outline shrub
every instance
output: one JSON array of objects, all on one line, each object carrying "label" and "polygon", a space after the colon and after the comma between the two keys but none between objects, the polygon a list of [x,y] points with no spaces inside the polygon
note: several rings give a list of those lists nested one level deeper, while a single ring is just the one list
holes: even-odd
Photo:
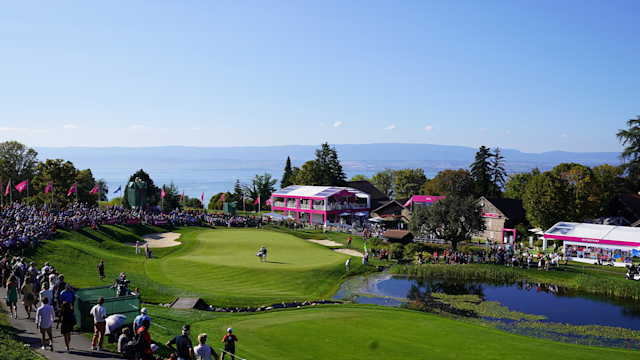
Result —
[{"label": "shrub", "polygon": [[404,246],[400,243],[392,243],[389,247],[389,252],[390,258],[392,258],[399,259],[403,257],[404,250]]}]

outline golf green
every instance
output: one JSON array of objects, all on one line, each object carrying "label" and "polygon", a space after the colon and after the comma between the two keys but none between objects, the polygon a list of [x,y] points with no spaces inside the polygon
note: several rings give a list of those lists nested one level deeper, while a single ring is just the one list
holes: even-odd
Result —
[{"label": "golf green", "polygon": [[[344,274],[344,263],[349,256],[337,253],[319,245],[307,242],[291,235],[256,229],[221,229],[198,232],[194,237],[196,244],[187,251],[176,253],[166,257],[145,262],[144,266],[145,272],[149,278],[161,284],[195,293],[205,293],[223,302],[228,298],[230,304],[252,304],[264,299],[279,301],[301,300],[318,297],[320,293],[329,291]],[[261,246],[266,246],[268,253],[267,261],[262,263],[256,255]]]}]

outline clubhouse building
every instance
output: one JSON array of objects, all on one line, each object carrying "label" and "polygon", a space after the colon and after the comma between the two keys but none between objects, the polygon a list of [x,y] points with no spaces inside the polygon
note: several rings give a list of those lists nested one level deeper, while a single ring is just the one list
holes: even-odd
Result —
[{"label": "clubhouse building", "polygon": [[346,187],[313,186],[297,185],[290,185],[271,194],[270,203],[274,211],[283,211],[285,216],[290,216],[298,221],[307,222],[339,224],[341,218],[349,224],[358,218],[363,219],[368,218],[371,208],[371,195],[355,188]]}]

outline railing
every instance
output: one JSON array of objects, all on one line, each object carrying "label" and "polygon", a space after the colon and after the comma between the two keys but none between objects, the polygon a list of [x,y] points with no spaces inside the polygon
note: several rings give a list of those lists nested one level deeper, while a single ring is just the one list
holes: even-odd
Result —
[{"label": "railing", "polygon": [[276,201],[273,206],[278,207],[285,207],[284,202],[282,201]]},{"label": "railing", "polygon": [[296,202],[287,202],[286,207],[289,208],[296,208]]},{"label": "railing", "polygon": [[313,210],[324,211],[324,205],[314,205],[312,206]]},{"label": "railing", "polygon": [[299,208],[302,209],[310,210],[309,209],[311,208],[310,204],[300,204]]},{"label": "railing", "polygon": [[352,208],[355,209],[363,209],[367,208],[367,204],[352,204]]}]

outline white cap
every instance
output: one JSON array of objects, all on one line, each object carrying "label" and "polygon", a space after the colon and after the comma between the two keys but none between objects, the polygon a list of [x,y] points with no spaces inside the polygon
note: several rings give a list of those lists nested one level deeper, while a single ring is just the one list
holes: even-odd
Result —
[{"label": "white cap", "polygon": [[232,332],[233,331],[231,327],[227,329],[227,332]]},{"label": "white cap", "polygon": [[159,346],[155,344],[151,344],[150,349],[153,352],[157,351],[159,348]]},{"label": "white cap", "polygon": [[147,314],[147,309],[146,308],[142,308],[140,311],[140,313],[145,314]]}]

